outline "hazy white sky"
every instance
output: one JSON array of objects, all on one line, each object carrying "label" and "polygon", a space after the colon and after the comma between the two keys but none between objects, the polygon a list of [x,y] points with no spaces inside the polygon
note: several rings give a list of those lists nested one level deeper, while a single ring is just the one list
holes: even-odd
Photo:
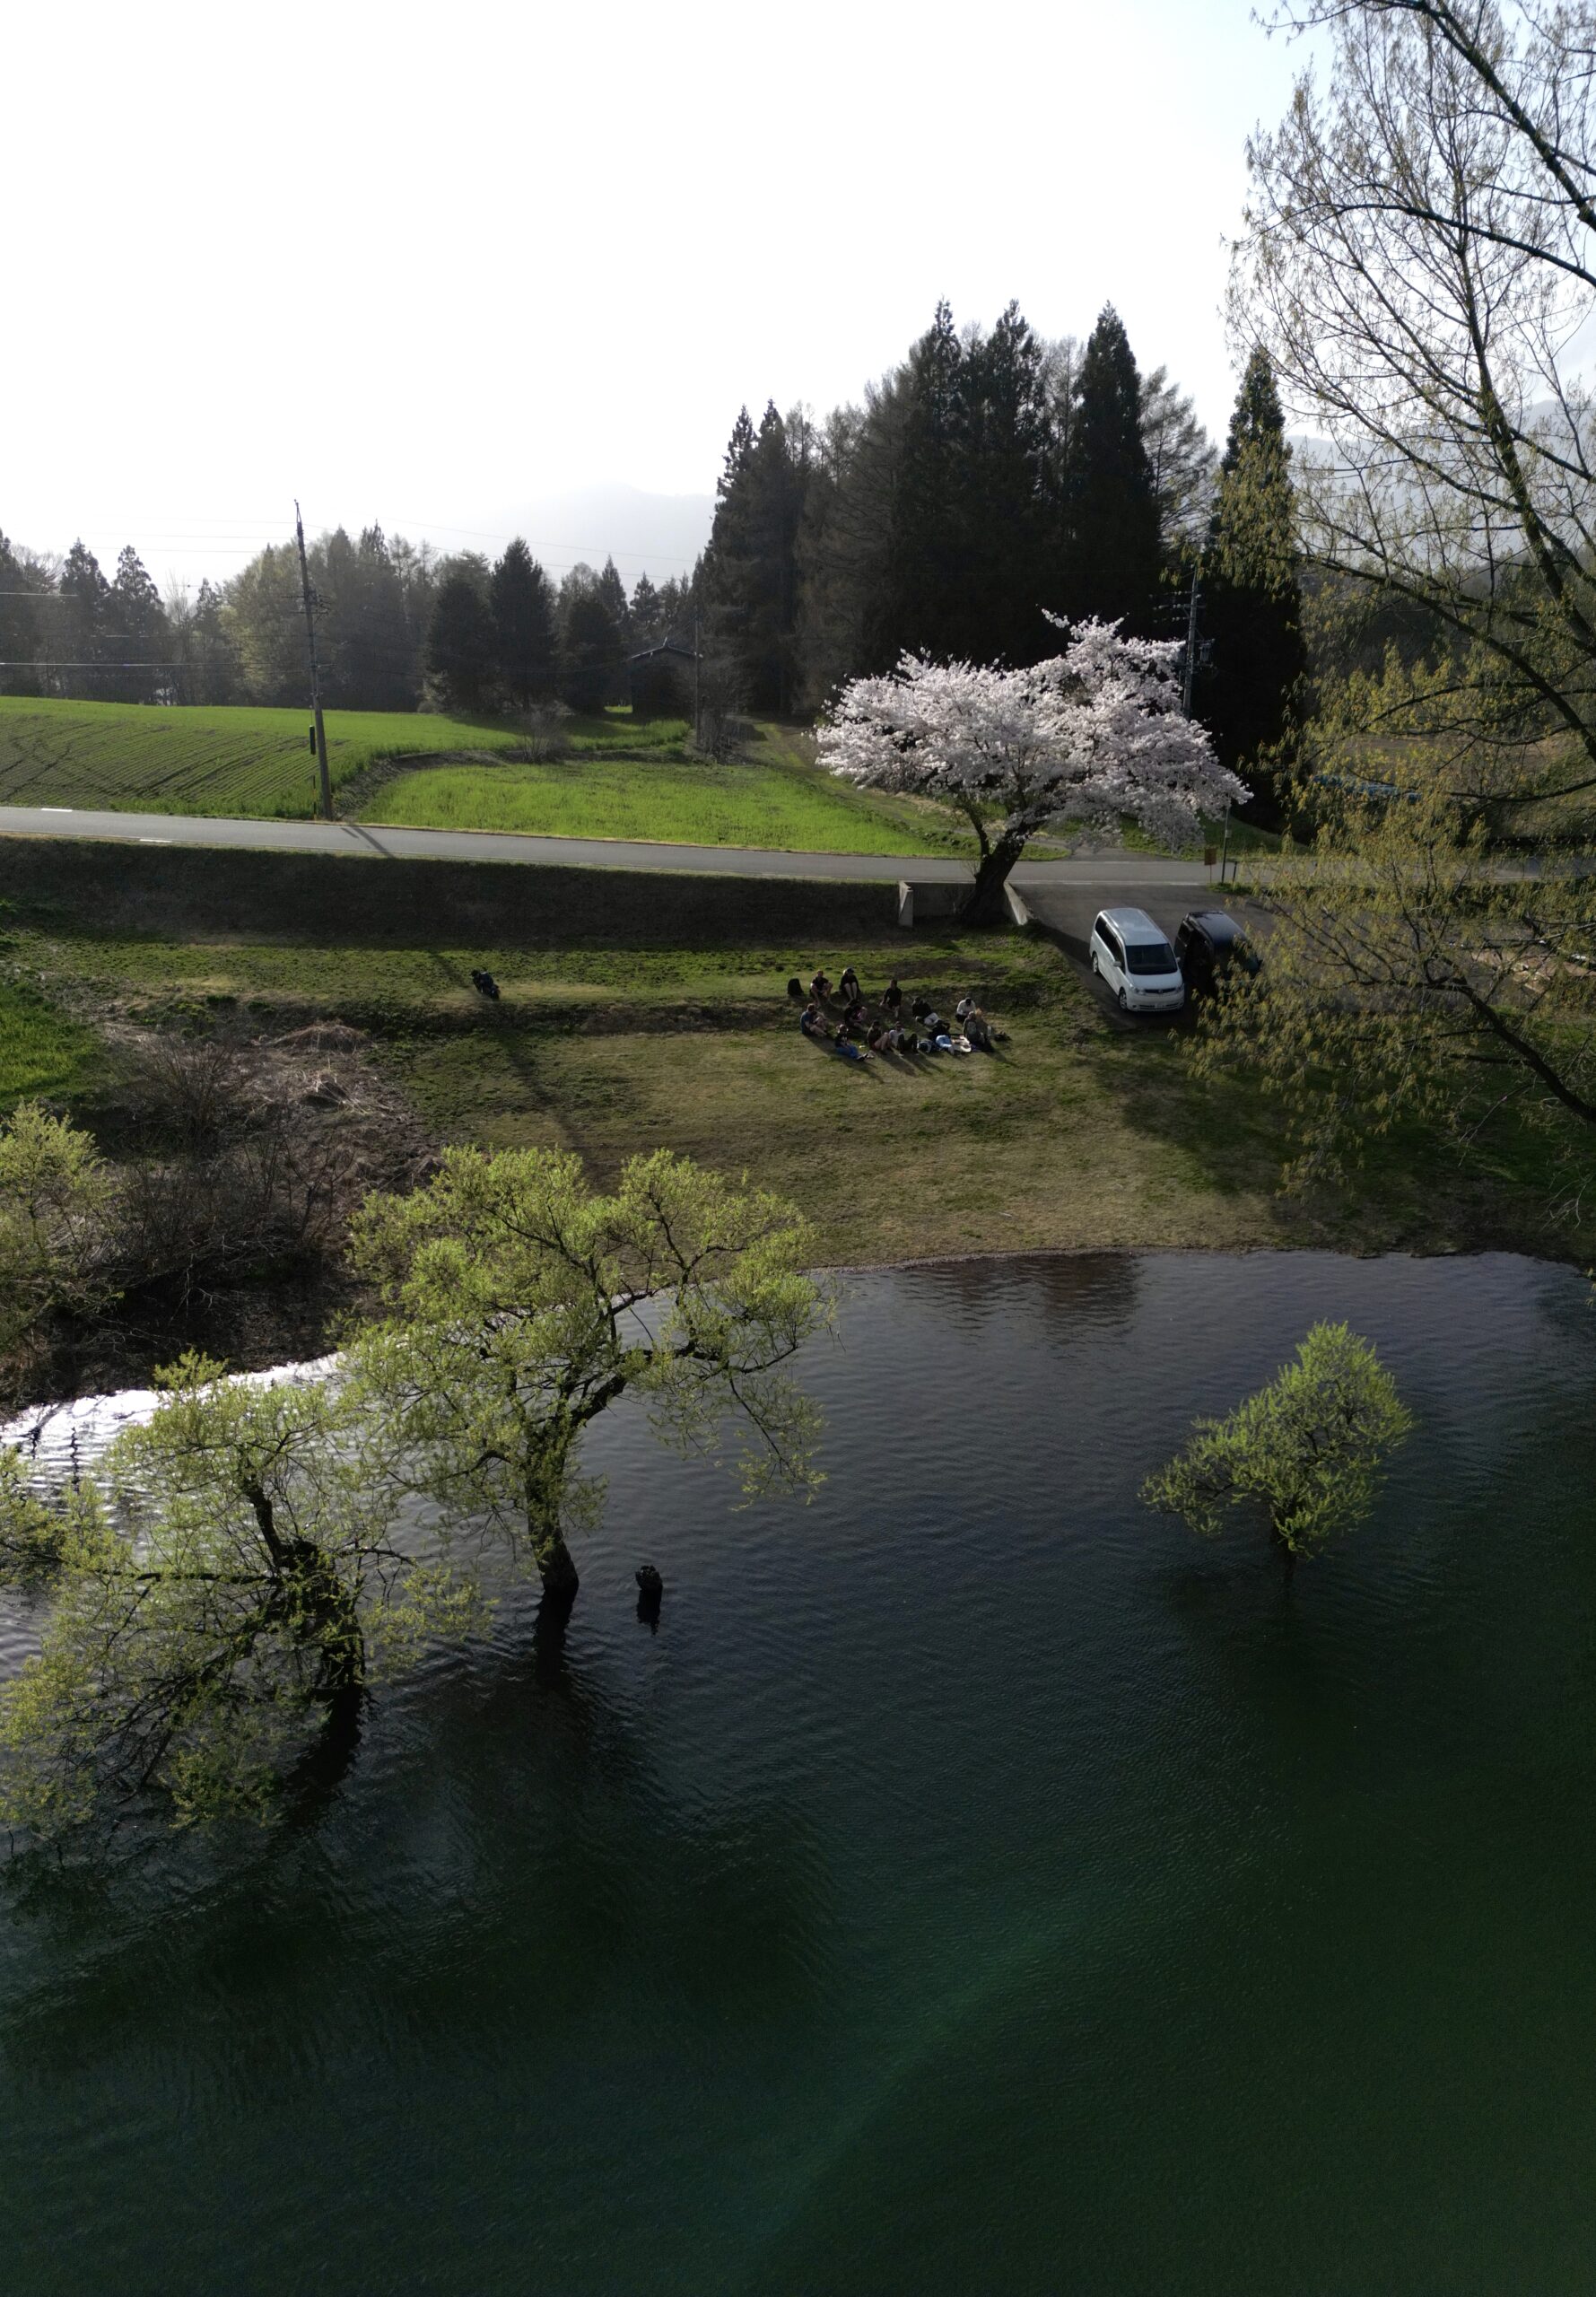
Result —
[{"label": "hazy white sky", "polygon": [[[8,183],[27,196],[11,238],[0,401],[0,528],[38,548],[63,548],[80,533],[107,563],[131,538],[154,573],[225,574],[289,525],[296,493],[312,529],[343,521],[492,549],[539,500],[614,480],[663,493],[708,493],[739,403],[832,406],[896,360],[946,294],[959,319],[990,319],[1012,295],[1042,334],[1085,333],[1105,298],[1117,302],[1143,368],[1166,362],[1218,432],[1234,389],[1219,318],[1226,234],[1239,221],[1247,129],[1283,111],[1296,57],[1251,22],[1249,0],[990,0],[955,7],[824,0],[796,12],[694,0],[650,7],[280,0],[271,7],[91,0],[84,6],[9,11],[4,49]],[[612,547],[630,576],[646,538],[615,532],[558,538],[582,552]]]}]

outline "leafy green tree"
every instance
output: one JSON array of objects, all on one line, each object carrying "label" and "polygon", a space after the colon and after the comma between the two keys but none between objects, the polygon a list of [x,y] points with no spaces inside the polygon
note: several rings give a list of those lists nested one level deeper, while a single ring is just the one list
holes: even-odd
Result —
[{"label": "leafy green tree", "polygon": [[37,1102],[21,1105],[0,1128],[0,1351],[10,1353],[51,1311],[83,1309],[105,1298],[106,1219],[110,1200],[111,1180],[89,1136],[65,1120],[52,1116]]},{"label": "leafy green tree", "polygon": [[1268,353],[1260,346],[1249,355],[1223,459],[1205,557],[1201,627],[1208,642],[1206,660],[1195,682],[1194,709],[1208,726],[1222,762],[1245,773],[1257,791],[1263,773],[1283,774],[1288,763],[1283,754],[1301,698],[1307,661],[1302,626],[1297,520],[1284,417]]},{"label": "leafy green tree", "polygon": [[[1243,1064],[1279,1104],[1295,1145],[1295,1179],[1330,1176],[1400,1120],[1417,1120],[1449,1133],[1467,1157],[1504,1121],[1528,1123],[1547,1134],[1548,1209],[1576,1218],[1589,1189],[1596,1111],[1596,880],[1577,867],[1502,868],[1492,848],[1487,817],[1465,817],[1452,782],[1418,757],[1411,736],[1400,752],[1400,795],[1363,794],[1366,759],[1361,730],[1374,704],[1355,694],[1342,739],[1322,718],[1309,737],[1332,775],[1313,843],[1283,856],[1264,896],[1270,919],[1264,965],[1255,978],[1234,970],[1192,1048],[1199,1072],[1217,1073]],[[1417,688],[1432,687],[1444,724],[1459,684],[1451,667],[1408,674],[1394,664],[1377,686],[1413,716]]]},{"label": "leafy green tree", "polygon": [[1104,306],[1087,341],[1077,379],[1065,481],[1068,545],[1064,588],[1069,616],[1122,621],[1129,633],[1149,634],[1160,574],[1160,521],[1158,500],[1144,434],[1141,381],[1123,324],[1111,304]]},{"label": "leafy green tree", "polygon": [[186,700],[197,703],[222,705],[237,703],[243,699],[242,670],[231,618],[222,593],[206,577],[203,579],[180,638],[187,675]]},{"label": "leafy green tree", "polygon": [[100,1468],[49,1503],[30,1489],[18,1452],[0,1452],[0,1576],[49,1597],[41,1652],[0,1693],[0,1818],[46,1838],[127,1806],[164,1805],[183,1821],[266,1812],[297,1771],[332,1742],[350,1742],[370,1684],[407,1663],[428,1637],[465,1632],[482,1609],[474,1577],[449,1559],[421,1564],[391,1543],[397,1492],[381,1428],[344,1386],[321,1381],[267,1386],[222,1376],[220,1366],[190,1355],[159,1378],[163,1398],[151,1420],[118,1437]]},{"label": "leafy green tree", "polygon": [[308,665],[299,561],[295,546],[291,544],[268,546],[227,582],[224,594],[228,626],[237,651],[245,696],[254,704],[293,706],[308,699]]},{"label": "leafy green tree", "polygon": [[522,709],[552,697],[555,683],[557,648],[553,588],[522,537],[511,541],[492,572],[489,598],[496,640],[498,670],[501,681],[515,704]]},{"label": "leafy green tree", "polygon": [[1314,1556],[1330,1538],[1366,1519],[1374,1502],[1384,1458],[1408,1436],[1414,1423],[1372,1346],[1343,1324],[1316,1323],[1277,1377],[1221,1420],[1199,1420],[1186,1450],[1145,1484],[1142,1498],[1155,1508],[1180,1515],[1205,1537],[1217,1535],[1234,1507],[1248,1505],[1261,1511],[1289,1577],[1298,1556]]},{"label": "leafy green tree", "polygon": [[467,572],[451,573],[438,590],[428,635],[427,667],[431,679],[448,707],[475,712],[485,708],[495,677],[498,640],[492,612],[481,585]]},{"label": "leafy green tree", "polygon": [[351,1352],[354,1383],[392,1427],[396,1454],[450,1523],[492,1522],[535,1567],[557,1610],[573,1600],[579,1580],[567,1534],[593,1518],[602,1487],[580,1470],[581,1440],[597,1417],[629,1390],[643,1395],[656,1432],[682,1451],[712,1454],[728,1413],[744,1425],[743,1487],[750,1492],[808,1483],[816,1414],[779,1369],[824,1321],[824,1304],[804,1268],[811,1238],[793,1209],[772,1195],[740,1189],[665,1151],[629,1161],[611,1195],[593,1193],[576,1157],[539,1149],[498,1153],[451,1148],[431,1185],[406,1197],[371,1198],[354,1229],[355,1264],[377,1291],[382,1318],[361,1332]]}]

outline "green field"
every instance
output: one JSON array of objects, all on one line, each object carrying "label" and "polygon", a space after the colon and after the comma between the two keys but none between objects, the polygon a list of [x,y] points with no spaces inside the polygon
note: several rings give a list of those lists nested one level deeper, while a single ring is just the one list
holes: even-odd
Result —
[{"label": "green field", "polygon": [[[470,721],[432,714],[327,712],[326,721],[334,792],[346,792],[340,808],[368,820],[423,825],[903,855],[966,852],[970,840],[941,808],[858,792],[820,771],[806,755],[803,738],[770,727],[759,729],[746,759],[727,765],[690,758],[680,722],[632,723],[626,712],[563,722],[564,755],[547,763],[492,762],[493,754],[526,747],[527,730],[504,721]],[[0,804],[240,817],[309,818],[318,803],[306,711],[162,707],[0,698]]]},{"label": "green field", "polygon": [[[0,804],[48,805],[221,816],[308,817],[318,809],[316,770],[309,745],[309,710],[234,708],[163,708],[139,704],[51,702],[0,696]],[[524,738],[503,722],[469,722],[432,714],[332,712],[325,716],[334,790],[378,762],[400,754],[493,749]]]},{"label": "green field", "polygon": [[[721,764],[685,755],[685,727],[656,725],[635,730],[618,717],[608,729],[580,730],[568,756],[548,762],[440,766],[406,774],[382,788],[362,812],[364,819],[410,825],[887,855],[966,853],[972,840],[938,810],[854,790],[804,757],[800,739],[764,727],[743,761]],[[653,738],[646,750],[639,746],[639,732]]]}]

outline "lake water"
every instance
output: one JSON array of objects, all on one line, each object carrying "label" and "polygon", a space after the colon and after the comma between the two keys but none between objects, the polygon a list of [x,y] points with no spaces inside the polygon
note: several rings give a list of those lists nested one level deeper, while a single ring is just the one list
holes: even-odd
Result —
[{"label": "lake water", "polygon": [[[602,1431],[611,1497],[563,1654],[536,1654],[526,1601],[507,1607],[487,1649],[441,1660],[375,1712],[354,1770],[316,1824],[264,1841],[174,1850],[107,1879],[0,1898],[0,2284],[7,2296],[428,2293],[1588,2293],[1596,2283],[1596,1313],[1577,1275],[1504,1256],[1437,1262],[1190,1256],[1025,1260],[864,1277],[806,1375],[828,1408],[827,1484],[815,1505],[739,1512],[726,1483],[654,1451],[624,1415]],[[1317,1315],[1345,1316],[1377,1342],[1420,1421],[1371,1523],[1283,1589],[1256,1531],[1207,1546],[1135,1498],[1199,1410],[1221,1410],[1270,1374]],[[667,1581],[658,1633],[636,1619],[632,1570],[652,1558]]]}]

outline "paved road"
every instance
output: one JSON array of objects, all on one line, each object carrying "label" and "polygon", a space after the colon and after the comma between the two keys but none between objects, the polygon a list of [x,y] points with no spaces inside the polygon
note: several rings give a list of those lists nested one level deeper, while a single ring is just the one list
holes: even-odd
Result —
[{"label": "paved road", "polygon": [[[971,875],[965,864],[954,859],[905,858],[536,836],[519,834],[390,827],[367,824],[214,818],[45,807],[0,807],[0,835],[66,836],[140,843],[599,868],[847,879],[964,880]],[[1115,851],[1067,860],[1023,863],[1013,872],[1016,885],[1026,889],[1074,884],[1092,888],[1084,898],[1133,900],[1132,886],[1191,889],[1207,886],[1210,875],[1201,865]]]}]

